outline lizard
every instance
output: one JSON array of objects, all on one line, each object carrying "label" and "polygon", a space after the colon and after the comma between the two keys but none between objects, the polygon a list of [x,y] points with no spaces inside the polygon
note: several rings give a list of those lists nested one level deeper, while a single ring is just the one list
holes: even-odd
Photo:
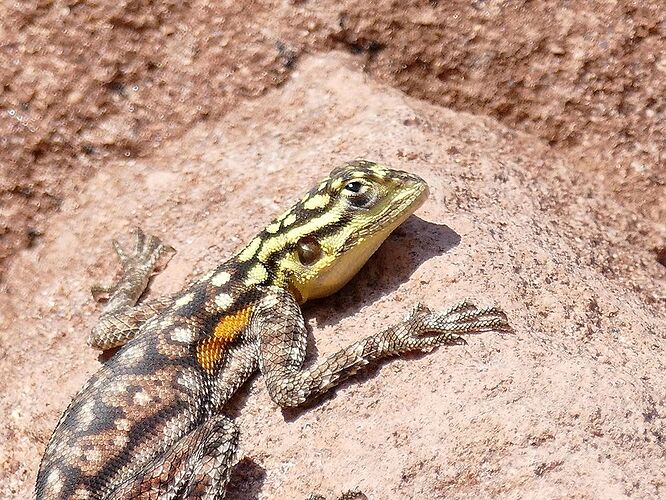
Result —
[{"label": "lizard", "polygon": [[441,345],[466,343],[461,335],[510,328],[505,314],[498,307],[479,307],[467,300],[435,313],[418,303],[402,322],[357,341],[304,369],[308,333],[300,307],[306,301],[334,294],[354,276],[387,237],[423,203],[430,192],[427,183],[419,176],[365,160],[354,160],[336,168],[228,260],[171,296],[141,300],[150,279],[176,251],[157,237],[136,229],[134,251],[128,252],[114,240],[113,244],[123,271],[115,286],[96,289],[109,293],[109,299],[88,338],[88,345],[103,351],[119,347],[74,397],[53,431],[40,464],[35,487],[36,499],[122,499],[223,498],[238,447],[239,429],[224,413],[226,403],[257,370],[262,374],[269,396],[280,407],[295,407],[317,398],[373,361],[410,352],[428,352]]}]

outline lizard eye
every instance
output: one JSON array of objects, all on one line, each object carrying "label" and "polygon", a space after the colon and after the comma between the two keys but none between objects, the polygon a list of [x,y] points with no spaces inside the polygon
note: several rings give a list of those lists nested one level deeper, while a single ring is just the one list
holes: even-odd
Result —
[{"label": "lizard eye", "polygon": [[320,244],[314,236],[306,236],[300,239],[299,239],[296,245],[296,251],[300,262],[304,265],[312,265],[322,257],[322,249]]},{"label": "lizard eye", "polygon": [[372,203],[376,197],[373,193],[371,187],[366,183],[359,181],[351,181],[344,186],[343,193],[354,208],[368,208]]},{"label": "lizard eye", "polygon": [[361,182],[357,181],[353,181],[346,184],[344,189],[351,192],[356,193],[357,193],[361,190],[362,186],[363,186]]}]

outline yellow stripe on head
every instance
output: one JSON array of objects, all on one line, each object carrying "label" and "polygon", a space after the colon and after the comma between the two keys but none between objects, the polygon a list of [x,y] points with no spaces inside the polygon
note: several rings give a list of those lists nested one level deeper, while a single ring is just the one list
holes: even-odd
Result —
[{"label": "yellow stripe on head", "polygon": [[391,169],[365,160],[356,160],[334,170],[289,210],[273,221],[261,235],[260,245],[255,246],[254,240],[239,256],[258,260],[267,268],[276,285],[287,287],[295,293],[300,301],[331,294],[341,287],[354,275],[392,231],[422,204],[428,193],[427,185],[423,179],[409,173]]}]

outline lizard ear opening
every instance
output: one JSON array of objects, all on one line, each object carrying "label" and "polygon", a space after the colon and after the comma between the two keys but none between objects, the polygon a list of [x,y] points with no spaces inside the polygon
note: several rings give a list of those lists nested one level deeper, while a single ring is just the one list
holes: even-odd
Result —
[{"label": "lizard ear opening", "polygon": [[296,250],[300,263],[307,266],[314,264],[322,257],[322,249],[320,244],[316,238],[312,236],[306,236],[299,239],[296,245]]}]

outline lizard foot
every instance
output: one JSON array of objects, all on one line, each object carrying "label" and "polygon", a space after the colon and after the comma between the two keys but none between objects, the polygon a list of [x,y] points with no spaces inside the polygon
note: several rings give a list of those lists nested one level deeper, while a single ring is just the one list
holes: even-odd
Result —
[{"label": "lizard foot", "polygon": [[118,283],[110,285],[96,284],[91,287],[93,298],[97,301],[105,299],[111,295],[127,281],[129,277],[139,274],[148,278],[163,269],[176,252],[173,247],[162,242],[158,237],[145,234],[142,229],[137,227],[133,232],[135,240],[133,251],[129,254],[115,238],[112,243],[116,254],[120,262],[123,272],[123,276]]},{"label": "lizard foot", "polygon": [[510,332],[511,328],[504,312],[496,307],[478,307],[470,301],[465,300],[439,312],[433,312],[423,304],[417,304],[406,317],[402,327],[392,332],[395,349],[399,351],[416,349],[430,352],[436,346],[447,344],[467,344],[462,335],[491,331]]}]

